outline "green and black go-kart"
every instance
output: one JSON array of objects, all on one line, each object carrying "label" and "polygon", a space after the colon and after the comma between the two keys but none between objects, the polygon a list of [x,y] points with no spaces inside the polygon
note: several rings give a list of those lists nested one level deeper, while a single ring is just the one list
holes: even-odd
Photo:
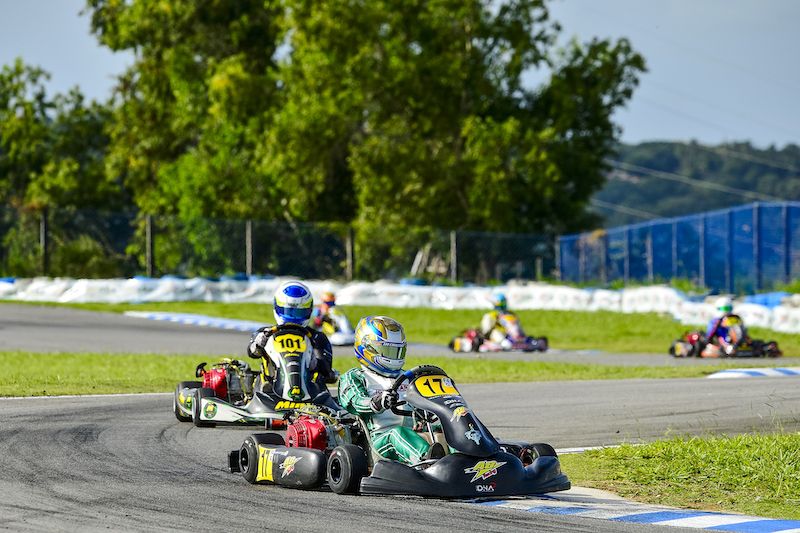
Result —
[{"label": "green and black go-kart", "polygon": [[335,492],[344,494],[407,495],[446,498],[486,498],[529,495],[568,490],[571,482],[562,471],[556,452],[549,444],[504,443],[497,441],[469,408],[453,382],[442,369],[434,366],[421,366],[405,372],[396,379],[391,388],[396,391],[407,382],[404,404],[392,408],[395,413],[421,420],[426,429],[423,433],[430,442],[440,443],[442,455],[410,466],[380,457],[370,446],[361,422],[353,416],[318,408],[298,412],[287,430],[285,438],[275,432],[250,435],[240,448],[229,453],[230,472],[239,472],[251,483],[275,484],[312,490],[326,484]]}]

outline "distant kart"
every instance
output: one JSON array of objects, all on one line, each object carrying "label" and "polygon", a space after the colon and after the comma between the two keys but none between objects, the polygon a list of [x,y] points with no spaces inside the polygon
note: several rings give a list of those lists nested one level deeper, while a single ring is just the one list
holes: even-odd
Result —
[{"label": "distant kart", "polygon": [[506,333],[505,337],[500,343],[483,337],[478,329],[467,329],[452,339],[448,345],[454,352],[487,352],[516,351],[531,352],[538,351],[545,352],[548,348],[548,337],[532,337],[525,335],[516,316],[512,314],[499,314],[498,323]]},{"label": "distant kart", "polygon": [[191,422],[200,427],[212,427],[218,424],[261,425],[274,429],[285,427],[285,414],[307,404],[322,404],[338,410],[338,405],[328,392],[326,385],[319,380],[315,381],[309,369],[313,351],[307,331],[303,328],[288,324],[279,327],[269,338],[265,349],[276,370],[272,378],[266,367],[260,372],[252,371],[244,361],[224,359],[207,370],[205,362],[198,365],[195,375],[203,381],[187,381],[179,383],[174,394],[174,414],[179,421]]},{"label": "distant kart", "polygon": [[726,342],[730,344],[724,348],[716,342],[709,342],[703,331],[693,331],[684,333],[683,337],[674,340],[667,352],[674,357],[730,358],[741,357],[766,357],[775,358],[783,355],[776,341],[764,341],[750,338],[740,317],[736,315],[727,315],[720,326],[727,328]]},{"label": "distant kart", "polygon": [[346,314],[337,307],[332,307],[323,321],[320,328],[317,328],[325,334],[333,346],[346,346],[354,344],[355,336],[354,330]]},{"label": "distant kart", "polygon": [[405,387],[407,410],[398,405],[391,410],[398,415],[411,417],[426,429],[421,434],[433,443],[431,457],[411,466],[383,458],[371,447],[362,422],[348,413],[312,407],[302,409],[287,430],[285,439],[273,432],[250,435],[239,449],[228,454],[230,472],[240,472],[248,482],[270,484],[307,489],[319,488],[326,483],[335,492],[342,494],[406,495],[442,498],[461,498],[523,496],[570,489],[570,480],[561,471],[557,454],[549,444],[502,443],[498,441],[471,411],[451,380],[440,367],[421,366],[405,372],[395,380],[389,390],[398,391]]}]

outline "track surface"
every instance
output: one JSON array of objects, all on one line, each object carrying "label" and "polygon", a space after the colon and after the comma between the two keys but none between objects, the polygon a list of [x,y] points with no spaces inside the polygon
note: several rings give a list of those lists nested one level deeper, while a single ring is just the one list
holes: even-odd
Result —
[{"label": "track surface", "polygon": [[[199,429],[176,421],[171,412],[171,394],[106,397],[10,399],[0,401],[0,529],[24,530],[236,530],[459,531],[672,531],[676,529],[572,517],[535,514],[461,503],[405,498],[344,497],[325,492],[308,492],[250,485],[225,470],[226,452],[239,446],[249,431],[231,428]],[[782,426],[787,432],[800,429],[800,391],[794,378],[753,378],[746,382],[719,380],[644,380],[461,385],[463,395],[495,434],[501,438],[552,442],[557,448],[652,440],[670,434],[700,434],[711,432],[769,431]],[[150,345],[149,351],[208,353],[214,341],[225,354],[229,345],[240,348],[248,335],[61,309],[0,305],[0,350],[15,348],[43,351],[106,350],[106,344],[130,352]],[[9,311],[20,309],[29,316],[12,315]]]}]

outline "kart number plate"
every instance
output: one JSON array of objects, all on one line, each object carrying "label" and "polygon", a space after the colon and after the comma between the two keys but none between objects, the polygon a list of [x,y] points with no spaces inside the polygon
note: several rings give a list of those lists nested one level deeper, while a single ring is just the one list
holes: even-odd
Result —
[{"label": "kart number plate", "polygon": [[303,353],[306,349],[306,342],[305,338],[299,335],[291,334],[283,334],[276,337],[274,341],[281,353]]},{"label": "kart number plate", "polygon": [[414,385],[420,395],[427,398],[446,395],[457,395],[459,394],[451,379],[443,375],[432,375],[430,376],[423,376],[415,381]]}]

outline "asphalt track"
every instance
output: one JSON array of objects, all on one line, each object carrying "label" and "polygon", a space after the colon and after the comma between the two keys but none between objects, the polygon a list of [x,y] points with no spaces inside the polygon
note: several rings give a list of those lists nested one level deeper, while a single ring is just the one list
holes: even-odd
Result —
[{"label": "asphalt track", "polygon": [[[66,530],[211,531],[228,530],[389,531],[673,531],[677,529],[566,516],[546,515],[453,502],[407,498],[345,497],[325,492],[308,492],[250,485],[225,470],[226,451],[238,447],[248,431],[234,428],[201,429],[177,422],[171,412],[171,396],[162,394],[105,397],[0,399],[0,528],[17,531]],[[469,404],[501,439],[548,441],[558,448],[648,441],[668,435],[800,429],[800,391],[794,378],[755,378],[746,380],[642,380],[461,385],[461,390]],[[4,305],[0,307],[0,350],[27,349],[38,351],[104,351],[108,345],[121,352],[222,353],[242,346],[248,335],[62,309]]]}]

